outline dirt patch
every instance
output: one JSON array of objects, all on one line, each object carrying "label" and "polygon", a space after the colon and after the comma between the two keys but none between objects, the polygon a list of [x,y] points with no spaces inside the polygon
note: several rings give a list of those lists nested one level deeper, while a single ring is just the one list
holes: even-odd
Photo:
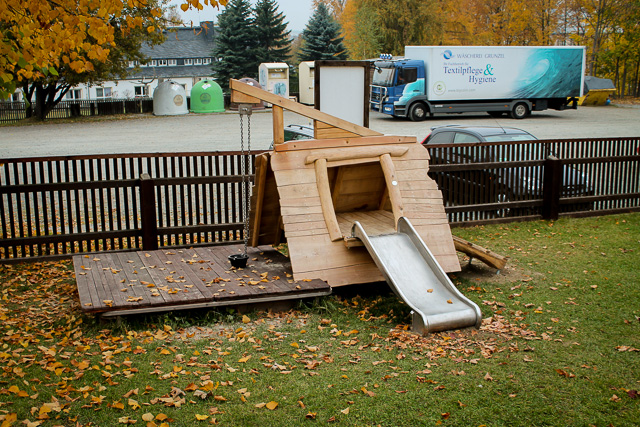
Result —
[{"label": "dirt patch", "polygon": [[470,260],[469,256],[458,253],[461,268],[460,272],[451,274],[452,279],[463,279],[478,282],[485,282],[498,284],[522,282],[529,281],[540,276],[540,273],[529,271],[521,267],[514,260],[509,260],[504,268],[498,271],[494,268],[488,266],[481,261],[477,259]]}]

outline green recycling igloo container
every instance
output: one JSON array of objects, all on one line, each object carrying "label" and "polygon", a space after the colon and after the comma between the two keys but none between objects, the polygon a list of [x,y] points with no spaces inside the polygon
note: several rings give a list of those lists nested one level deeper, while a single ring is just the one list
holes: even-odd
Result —
[{"label": "green recycling igloo container", "polygon": [[190,111],[194,113],[213,113],[224,112],[224,98],[221,86],[211,79],[204,79],[195,84],[191,90],[190,103]]}]

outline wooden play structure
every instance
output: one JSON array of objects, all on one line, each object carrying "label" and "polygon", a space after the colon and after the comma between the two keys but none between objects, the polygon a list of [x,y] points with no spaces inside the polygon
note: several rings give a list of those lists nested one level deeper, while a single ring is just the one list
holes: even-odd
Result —
[{"label": "wooden play structure", "polygon": [[[446,273],[459,271],[460,267],[440,193],[434,181],[427,176],[429,155],[414,137],[387,136],[237,81],[231,80],[231,101],[241,104],[253,104],[265,101],[273,105],[274,150],[256,158],[256,175],[252,198],[250,226],[251,246],[281,243],[283,234],[288,244],[294,279],[321,279],[334,286],[385,280],[383,275],[359,240],[352,237],[351,227],[358,220],[370,233],[381,234],[393,233],[400,217],[408,218]],[[283,109],[297,113],[313,120],[315,139],[284,143]]]}]

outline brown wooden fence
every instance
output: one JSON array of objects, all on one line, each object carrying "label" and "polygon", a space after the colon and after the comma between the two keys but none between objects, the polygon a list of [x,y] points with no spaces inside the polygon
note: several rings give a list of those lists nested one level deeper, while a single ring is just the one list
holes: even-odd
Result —
[{"label": "brown wooden fence", "polygon": [[[0,159],[0,260],[63,256],[78,253],[237,242],[242,240],[243,225],[241,187],[241,154],[237,152],[208,152],[202,153],[140,154],[13,159]],[[429,146],[431,160],[430,172],[443,192],[447,214],[452,225],[467,225],[544,218],[640,211],[640,137],[599,139],[553,140],[510,143],[454,144]],[[258,151],[246,156],[249,169],[253,171],[253,160]]]},{"label": "brown wooden fence", "polygon": [[[153,102],[152,98],[139,98],[107,99],[77,100],[67,100],[59,102],[47,115],[46,119],[55,119],[72,117],[123,114],[149,113],[153,111]],[[0,123],[9,123],[18,121],[26,118],[26,102],[0,102]]]},{"label": "brown wooden fence", "polygon": [[[241,192],[242,174],[242,154],[235,152],[215,152],[211,153],[135,154],[125,155],[78,156],[0,160],[0,259],[38,257],[89,252],[150,248],[161,246],[183,246],[204,243],[231,242],[241,240],[243,225]],[[255,151],[246,156],[249,173],[253,170]]]},{"label": "brown wooden fence", "polygon": [[467,225],[544,218],[554,219],[560,216],[580,216],[627,212],[640,209],[640,138],[602,138],[598,139],[547,140],[492,143],[441,144],[428,146],[431,157],[430,175],[437,181],[442,191],[450,223],[458,225]]}]

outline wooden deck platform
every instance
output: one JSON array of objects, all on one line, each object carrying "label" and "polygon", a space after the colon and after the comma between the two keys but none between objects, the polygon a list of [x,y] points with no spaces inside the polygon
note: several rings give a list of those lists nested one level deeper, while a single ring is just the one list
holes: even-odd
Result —
[{"label": "wooden deck platform", "polygon": [[74,266],[82,311],[99,314],[104,317],[154,312],[281,301],[327,295],[331,293],[331,287],[325,282],[317,279],[294,282],[288,259],[271,247],[248,248],[249,261],[246,269],[233,269],[227,259],[229,255],[242,252],[242,244],[184,249],[164,249],[153,251],[123,252],[92,255],[78,255],[73,257]]}]

